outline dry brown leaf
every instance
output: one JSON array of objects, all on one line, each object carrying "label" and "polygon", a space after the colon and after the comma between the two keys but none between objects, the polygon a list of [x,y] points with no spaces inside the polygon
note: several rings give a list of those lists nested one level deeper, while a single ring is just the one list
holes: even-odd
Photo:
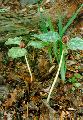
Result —
[{"label": "dry brown leaf", "polygon": [[64,120],[65,114],[65,113],[66,112],[62,111],[60,116],[60,120]]},{"label": "dry brown leaf", "polygon": [[39,64],[38,62],[38,67],[41,74],[43,74],[47,72],[48,69],[49,71],[49,64],[48,59],[47,59],[42,56],[40,56],[38,60]]},{"label": "dry brown leaf", "polygon": [[0,63],[3,59],[3,55],[1,51],[0,54]]},{"label": "dry brown leaf", "polygon": [[10,93],[10,98],[7,98],[7,99],[3,105],[4,106],[7,108],[8,108],[13,105],[11,104],[16,101],[16,97],[18,92],[17,89],[14,89],[13,93]]}]

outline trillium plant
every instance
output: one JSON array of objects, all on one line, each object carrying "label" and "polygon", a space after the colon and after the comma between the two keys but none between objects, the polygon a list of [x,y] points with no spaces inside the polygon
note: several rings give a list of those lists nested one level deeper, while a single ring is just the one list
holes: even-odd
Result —
[{"label": "trillium plant", "polygon": [[29,63],[27,59],[27,55],[26,57],[27,53],[27,50],[26,50],[24,42],[22,41],[22,37],[20,36],[21,37],[9,38],[5,43],[5,45],[18,45],[18,47],[11,47],[13,48],[9,49],[8,54],[8,56],[14,59],[18,58],[19,57],[23,57],[24,55],[26,63],[31,77],[31,83],[32,81],[32,74],[30,68]]},{"label": "trillium plant", "polygon": [[[49,93],[47,98],[47,102],[48,104],[51,96],[51,94],[52,92],[56,82],[57,82],[57,79],[60,72],[61,78],[61,80],[65,80],[66,66],[66,62],[65,64],[66,60],[65,55],[67,54],[69,49],[74,50],[83,50],[83,39],[78,37],[71,38],[71,39],[67,41],[67,38],[65,42],[64,39],[63,41],[64,35],[67,29],[71,24],[76,17],[78,13],[79,13],[83,6],[83,3],[80,7],[72,16],[68,21],[66,25],[64,27],[62,23],[63,23],[62,19],[59,15],[58,26],[59,32],[55,32],[54,29],[49,29],[51,30],[46,33],[40,34],[39,35],[35,34],[34,37],[39,39],[39,42],[38,40],[36,41],[29,41],[28,45],[26,46],[33,46],[35,48],[41,49],[45,47],[49,48],[48,49],[48,55],[49,53],[51,57],[53,53],[55,57],[55,59],[56,59],[59,66],[55,77]],[[8,41],[5,42],[6,45],[11,45],[11,44],[15,45],[14,44],[18,45],[18,47],[12,47],[8,52],[8,56],[13,58],[16,59],[14,58],[25,56],[26,63],[31,77],[31,82],[32,80],[32,76],[28,61],[26,55],[27,55],[27,51],[25,47],[24,49],[24,44],[22,44],[22,37],[17,37],[13,38],[9,38]],[[49,60],[52,62],[52,59]],[[50,27],[53,28],[53,26]],[[51,23],[50,25],[52,25]]]},{"label": "trillium plant", "polygon": [[58,69],[52,85],[49,93],[47,98],[47,102],[48,104],[51,96],[51,94],[52,92],[55,84],[57,80],[59,73],[61,74],[61,79],[64,80],[65,80],[66,66],[66,62],[65,64],[66,60],[65,55],[67,54],[69,49],[74,50],[83,50],[83,39],[78,37],[71,38],[69,41],[66,36],[64,40],[63,37],[64,39],[64,35],[66,31],[76,17],[77,15],[83,7],[83,3],[80,7],[72,16],[68,21],[66,25],[64,27],[62,23],[63,23],[62,19],[59,15],[58,26],[59,32],[55,32],[53,28],[53,26],[51,26],[50,25],[53,25],[51,24],[49,25],[50,27],[51,28],[52,28],[51,30],[46,33],[40,34],[38,35],[36,34],[33,36],[39,39],[39,41],[30,41],[28,45],[29,46],[33,46],[35,48],[41,49],[45,47],[49,48],[48,49],[48,55],[50,52],[50,56],[52,54],[54,54],[55,58],[56,59],[59,66],[59,68]]}]

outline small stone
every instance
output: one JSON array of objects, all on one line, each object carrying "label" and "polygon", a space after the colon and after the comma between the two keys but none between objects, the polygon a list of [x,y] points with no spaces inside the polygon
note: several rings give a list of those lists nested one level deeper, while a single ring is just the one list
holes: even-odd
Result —
[{"label": "small stone", "polygon": [[8,86],[0,85],[0,99],[1,101],[5,99],[5,97],[6,99],[8,94],[9,92],[9,91],[7,87]]},{"label": "small stone", "polygon": [[5,82],[5,80],[3,76],[1,74],[0,77],[0,85],[3,85]]}]

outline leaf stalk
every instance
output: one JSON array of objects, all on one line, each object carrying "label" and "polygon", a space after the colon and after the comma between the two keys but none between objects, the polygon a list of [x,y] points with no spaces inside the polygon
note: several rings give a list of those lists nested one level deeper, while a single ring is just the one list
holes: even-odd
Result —
[{"label": "leaf stalk", "polygon": [[57,80],[61,67],[63,59],[64,54],[64,50],[63,49],[62,53],[59,65],[59,68],[58,69],[55,77],[52,85],[49,93],[47,98],[47,102],[48,104],[51,96],[51,94],[52,92],[56,82],[57,82]]},{"label": "leaf stalk", "polygon": [[27,68],[28,68],[31,79],[31,83],[33,81],[32,74],[30,68],[26,55],[25,54],[26,65],[27,63]]}]

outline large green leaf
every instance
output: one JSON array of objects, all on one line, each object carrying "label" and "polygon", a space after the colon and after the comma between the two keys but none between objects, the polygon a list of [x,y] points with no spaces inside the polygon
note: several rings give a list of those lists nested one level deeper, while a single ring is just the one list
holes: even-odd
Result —
[{"label": "large green leaf", "polygon": [[78,37],[74,37],[76,38],[72,38],[68,43],[68,48],[72,50],[75,50],[80,49],[78,50],[83,50],[83,39],[82,39]]},{"label": "large green leaf", "polygon": [[20,57],[25,56],[27,52],[25,48],[15,47],[11,47],[13,48],[9,49],[8,54],[9,57],[16,58]]},{"label": "large green leaf", "polygon": [[51,31],[43,34],[38,35],[36,34],[33,36],[43,41],[53,42],[59,40],[60,38],[58,33],[56,32]]},{"label": "large green leaf", "polygon": [[39,48],[40,49],[49,45],[49,42],[45,42],[37,41],[32,41],[30,42],[29,42],[28,46],[33,46],[35,48]]},{"label": "large green leaf", "polygon": [[21,35],[20,37],[10,38],[4,43],[7,45],[15,44],[20,45],[20,43],[22,39]]}]

